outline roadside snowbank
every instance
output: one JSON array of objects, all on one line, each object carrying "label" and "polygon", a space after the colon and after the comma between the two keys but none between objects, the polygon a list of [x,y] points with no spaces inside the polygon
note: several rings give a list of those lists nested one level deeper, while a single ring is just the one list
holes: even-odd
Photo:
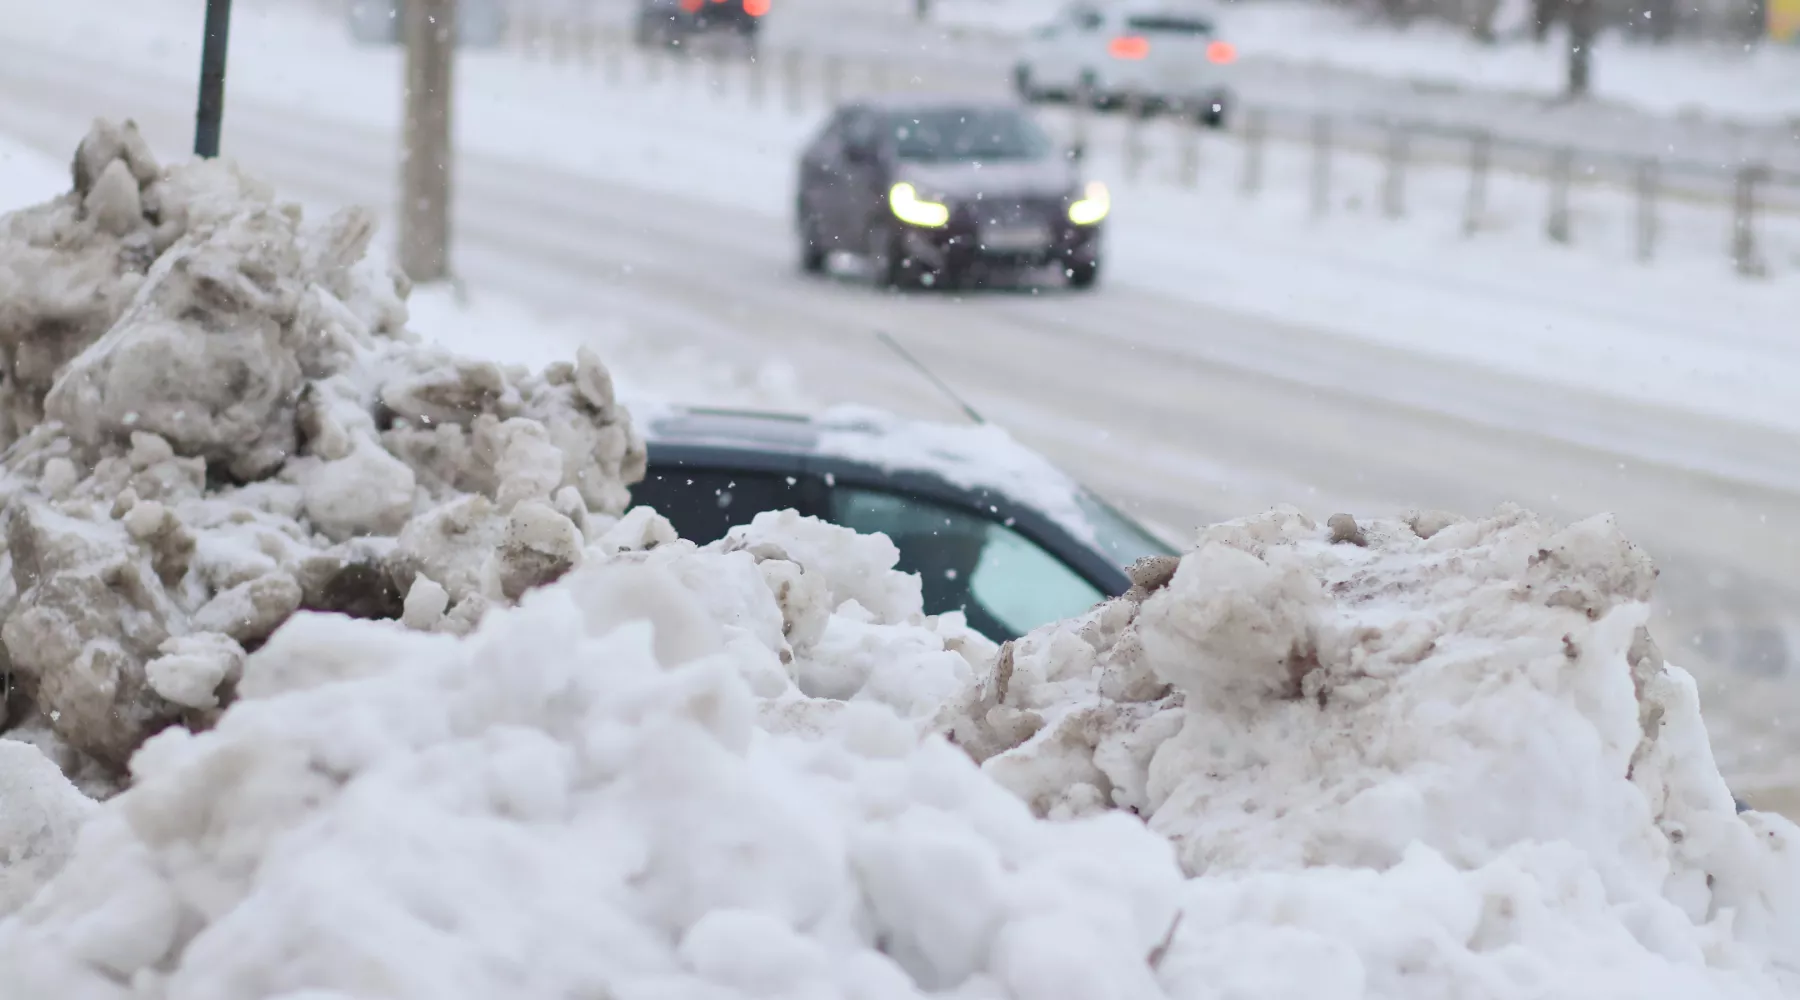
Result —
[{"label": "roadside snowbank", "polygon": [[1655,568],[1604,516],[1560,529],[1516,508],[1475,522],[1433,512],[1363,525],[1341,514],[1325,526],[1291,509],[1206,529],[1190,556],[1140,563],[1133,592],[1083,618],[1042,629],[1003,649],[994,666],[946,710],[941,725],[996,779],[1049,818],[1081,817],[1124,807],[1171,841],[1191,876],[1165,987],[1234,984],[1263,995],[1787,996],[1800,985],[1800,830],[1781,817],[1738,813],[1711,757],[1692,678],[1664,662],[1645,625]]},{"label": "roadside snowbank", "polygon": [[392,618],[421,575],[446,590],[451,604],[440,628],[466,632],[486,609],[570,568],[583,533],[622,513],[643,465],[643,446],[613,398],[609,374],[590,352],[536,374],[456,357],[406,332],[405,280],[366,261],[373,216],[346,210],[315,226],[227,162],[198,162],[162,170],[135,128],[97,122],[75,156],[72,193],[0,219],[0,419],[0,519],[6,530],[0,609],[11,693],[0,726],[23,726],[48,742],[66,770],[100,780],[119,773],[139,743],[165,725],[210,721],[240,679],[244,658],[299,608]]},{"label": "roadside snowbank", "polygon": [[3,459],[8,726],[93,790],[107,791],[129,759],[130,787],[94,806],[29,745],[0,739],[0,965],[0,997],[98,1000],[724,998],[1557,997],[1782,997],[1800,989],[1800,830],[1779,817],[1736,813],[1711,758],[1691,679],[1663,662],[1643,625],[1654,568],[1604,517],[1561,529],[1523,513],[1320,525],[1290,510],[1208,528],[1191,555],[1139,563],[1132,593],[997,650],[954,616],[928,618],[891,542],[791,514],[765,514],[701,549],[648,509],[617,516],[642,454],[593,356],[531,376],[422,348],[405,329],[404,286],[360,263],[367,222],[349,214],[312,229],[224,164],[155,169],[126,130],[99,127],[82,146],[76,195],[0,223],[1,335],[15,440]]}]

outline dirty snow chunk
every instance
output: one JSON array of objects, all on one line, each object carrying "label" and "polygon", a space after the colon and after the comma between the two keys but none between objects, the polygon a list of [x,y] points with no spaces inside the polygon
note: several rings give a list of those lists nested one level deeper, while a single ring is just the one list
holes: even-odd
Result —
[{"label": "dirty snow chunk", "polygon": [[60,870],[72,852],[79,826],[95,811],[95,804],[68,782],[57,765],[35,746],[9,739],[0,739],[0,920],[20,908],[46,882]]},{"label": "dirty snow chunk", "polygon": [[217,690],[227,679],[234,680],[240,676],[245,655],[242,647],[231,636],[204,632],[170,639],[160,649],[161,655],[146,666],[146,678],[158,694],[176,704],[195,709],[211,709],[218,705]]},{"label": "dirty snow chunk", "polygon": [[1167,583],[1018,640],[948,708],[939,723],[1041,816],[1074,816],[1127,807],[1172,841],[1192,879],[1163,971],[1171,994],[1241,990],[1280,996],[1568,995],[1621,997],[1780,996],[1800,989],[1800,830],[1780,816],[1736,812],[1708,749],[1692,678],[1662,660],[1646,628],[1653,567],[1606,516],[1561,527],[1509,506],[1487,519],[1370,520],[1359,524],[1366,546],[1334,544],[1334,530],[1290,509],[1206,528]]},{"label": "dirty snow chunk", "polygon": [[352,207],[317,223],[224,159],[158,166],[134,126],[100,122],[96,122],[74,155],[73,190],[51,203],[0,217],[0,518],[5,528],[0,624],[9,687],[0,726],[49,728],[61,763],[89,787],[116,786],[143,739],[172,723],[204,728],[233,695],[242,648],[193,646],[204,634],[253,649],[300,608],[382,620],[403,616],[407,591],[421,574],[440,584],[449,603],[427,615],[432,631],[465,634],[488,612],[579,564],[588,528],[625,511],[628,483],[643,476],[644,446],[591,351],[538,372],[451,356],[405,329],[408,281],[368,253],[377,223],[372,213]]},{"label": "dirty snow chunk", "polygon": [[761,557],[789,560],[823,581],[829,608],[852,600],[873,615],[873,621],[898,624],[923,620],[921,588],[917,576],[890,572],[899,562],[899,550],[883,535],[862,535],[841,526],[789,510],[760,512],[748,525],[735,527],[716,545],[723,550],[746,550]]},{"label": "dirty snow chunk", "polygon": [[[1157,995],[1145,957],[1168,932],[1182,884],[1168,844],[1120,814],[1068,824],[1043,824],[950,745],[917,737],[878,705],[897,739],[868,742],[871,724],[778,736],[757,727],[762,714],[730,647],[671,649],[677,663],[658,656],[666,625],[714,622],[699,598],[647,560],[675,558],[674,548],[584,568],[490,615],[468,639],[426,635],[386,623],[297,615],[245,666],[245,694],[208,733],[171,729],[151,739],[134,759],[135,785],[100,808],[61,876],[0,930],[0,967],[19,996],[181,997],[371,995],[438,1000],[587,996],[916,998],[941,987],[954,995],[1053,1000],[1070,995],[1025,966],[1045,931],[1077,939],[1087,981],[1119,983],[1132,996]],[[747,555],[687,551],[691,559],[745,563],[745,586],[773,602]]]}]

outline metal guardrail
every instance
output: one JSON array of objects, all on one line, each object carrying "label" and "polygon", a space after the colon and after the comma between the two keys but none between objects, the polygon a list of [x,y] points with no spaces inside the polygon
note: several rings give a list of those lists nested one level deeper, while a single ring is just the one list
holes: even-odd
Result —
[{"label": "metal guardrail", "polygon": [[[1200,145],[1214,135],[1239,145],[1236,190],[1244,198],[1260,197],[1271,181],[1267,164],[1273,144],[1300,148],[1309,160],[1304,194],[1315,217],[1331,213],[1341,165],[1352,157],[1377,163],[1382,177],[1374,199],[1379,216],[1394,221],[1417,213],[1409,203],[1410,180],[1420,171],[1462,172],[1458,228],[1469,237],[1481,235],[1495,180],[1527,181],[1541,187],[1541,231],[1548,244],[1571,244],[1581,239],[1578,208],[1597,193],[1630,199],[1632,255],[1639,261],[1652,261],[1672,238],[1664,218],[1676,208],[1715,214],[1721,255],[1744,277],[1759,277],[1800,267],[1800,232],[1790,248],[1777,249],[1767,237],[1771,222],[1800,229],[1800,171],[1777,169],[1763,163],[1721,164],[1674,156],[1640,156],[1507,135],[1496,131],[1381,114],[1328,113],[1264,102],[1239,106],[1220,134],[1178,117],[1145,118],[1129,106],[1108,114],[1073,108],[1067,128],[1087,140],[1109,127],[1128,180],[1141,180],[1152,162],[1173,161],[1169,183],[1194,188],[1200,179]],[[584,3],[521,3],[512,7],[504,45],[525,59],[592,72],[611,87],[685,85],[700,74],[716,100],[735,92],[753,107],[773,100],[795,115],[863,93],[900,87],[930,92],[1001,93],[1008,81],[923,56],[901,59],[714,45],[639,47],[617,18],[604,18]],[[334,7],[344,0],[317,0]]]}]

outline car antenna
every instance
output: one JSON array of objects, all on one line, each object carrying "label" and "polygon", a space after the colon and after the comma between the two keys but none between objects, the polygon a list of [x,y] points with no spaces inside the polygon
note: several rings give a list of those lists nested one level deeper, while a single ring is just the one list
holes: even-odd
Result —
[{"label": "car antenna", "polygon": [[971,406],[950,387],[934,374],[885,331],[876,330],[874,335],[938,388],[945,396],[958,405],[971,420],[978,425],[986,425],[987,421]]}]

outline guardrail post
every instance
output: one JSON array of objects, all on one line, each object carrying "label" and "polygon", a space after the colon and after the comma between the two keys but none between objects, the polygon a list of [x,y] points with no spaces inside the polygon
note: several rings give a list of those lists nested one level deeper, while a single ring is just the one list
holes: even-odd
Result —
[{"label": "guardrail post", "polygon": [[1124,138],[1124,170],[1127,181],[1137,182],[1140,178],[1146,156],[1143,131],[1145,120],[1145,102],[1141,95],[1133,94],[1128,97],[1126,108],[1126,118]]},{"label": "guardrail post", "polygon": [[823,94],[827,107],[834,107],[842,100],[844,71],[844,63],[842,57],[834,54],[827,56],[825,60],[822,86]]},{"label": "guardrail post", "polygon": [[766,68],[760,51],[752,51],[749,56],[749,63],[746,68],[747,80],[747,96],[750,106],[760,108],[764,104],[766,92]]},{"label": "guardrail post", "polygon": [[1264,152],[1267,129],[1266,110],[1259,106],[1246,109],[1243,137],[1245,152],[1241,182],[1241,191],[1244,196],[1254,196],[1260,191],[1262,183]]},{"label": "guardrail post", "polygon": [[1465,236],[1472,236],[1479,231],[1485,210],[1486,186],[1492,152],[1492,135],[1484,131],[1470,133],[1469,144],[1469,181],[1464,208],[1463,229]]},{"label": "guardrail post", "polygon": [[1549,202],[1546,225],[1546,234],[1551,241],[1568,245],[1572,240],[1570,212],[1570,192],[1575,156],[1574,149],[1562,147],[1552,154],[1547,175]]},{"label": "guardrail post", "polygon": [[728,92],[728,82],[729,61],[723,52],[715,48],[711,51],[701,53],[702,66],[713,95],[719,101],[725,100]]},{"label": "guardrail post", "polygon": [[1184,186],[1192,188],[1198,185],[1200,171],[1201,149],[1201,133],[1205,129],[1203,108],[1195,108],[1192,113],[1181,120],[1184,122],[1180,167],[1180,181]]},{"label": "guardrail post", "polygon": [[1390,123],[1385,151],[1385,167],[1382,194],[1383,215],[1391,219],[1401,219],[1404,215],[1405,191],[1405,180],[1409,151],[1410,137],[1406,127],[1397,123]]},{"label": "guardrail post", "polygon": [[1311,181],[1311,211],[1314,218],[1321,218],[1329,214],[1331,191],[1332,121],[1328,115],[1319,114],[1314,116],[1311,129],[1312,160]]},{"label": "guardrail post", "polygon": [[1740,276],[1761,277],[1767,274],[1766,262],[1762,258],[1756,237],[1757,189],[1767,178],[1769,170],[1766,166],[1756,164],[1740,167],[1736,178],[1733,203],[1733,235],[1731,248],[1734,265]]},{"label": "guardrail post", "polygon": [[786,107],[791,113],[798,114],[803,112],[801,52],[791,49],[783,53],[783,73]]},{"label": "guardrail post", "polygon": [[569,61],[570,25],[563,14],[552,15],[548,39],[549,61],[554,65],[563,65]]},{"label": "guardrail post", "polygon": [[1647,158],[1638,164],[1635,180],[1636,198],[1636,255],[1639,262],[1647,263],[1652,260],[1658,235],[1657,205],[1660,183],[1660,164],[1656,158]]},{"label": "guardrail post", "polygon": [[604,30],[601,37],[603,68],[606,83],[612,87],[620,87],[624,83],[626,52],[630,42],[629,37],[616,30]]},{"label": "guardrail post", "polygon": [[660,85],[663,77],[664,63],[667,55],[667,47],[653,38],[652,43],[642,47],[646,83],[654,85]]}]

